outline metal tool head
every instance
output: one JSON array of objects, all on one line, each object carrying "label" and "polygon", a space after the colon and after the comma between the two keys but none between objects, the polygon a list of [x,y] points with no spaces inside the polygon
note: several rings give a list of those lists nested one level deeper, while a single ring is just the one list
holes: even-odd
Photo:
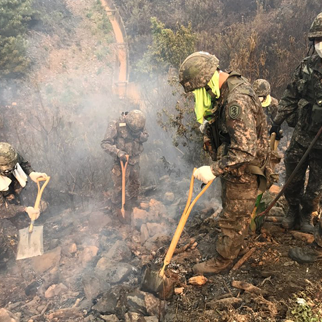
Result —
[{"label": "metal tool head", "polygon": [[19,230],[19,239],[18,250],[16,259],[19,260],[28,258],[41,255],[44,253],[43,246],[43,226],[35,226],[34,225],[33,230],[30,234],[29,229],[29,227]]},{"label": "metal tool head", "polygon": [[160,268],[156,268],[158,267],[154,265],[151,267],[147,267],[144,274],[140,289],[143,291],[152,293],[156,296],[161,299],[170,299],[173,294],[175,281],[171,278],[166,277],[165,275],[161,276],[160,275]]}]

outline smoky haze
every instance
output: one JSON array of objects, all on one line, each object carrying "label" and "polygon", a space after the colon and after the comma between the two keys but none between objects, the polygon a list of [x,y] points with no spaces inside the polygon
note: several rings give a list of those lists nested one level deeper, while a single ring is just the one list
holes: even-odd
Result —
[{"label": "smoky haze", "polygon": [[[145,150],[141,157],[141,177],[143,186],[154,186],[162,192],[171,191],[171,187],[163,187],[159,179],[166,175],[179,182],[184,178],[189,180],[194,166],[188,163],[184,148],[173,146],[171,136],[162,129],[157,122],[157,114],[165,107],[175,106],[178,97],[171,94],[172,90],[166,80],[158,75],[151,78],[157,81],[143,80],[137,86],[140,101],[132,102],[127,99],[119,99],[113,91],[115,76],[114,70],[117,47],[113,44],[112,29],[108,34],[103,30],[97,29],[97,20],[103,21],[103,12],[89,2],[77,6],[72,2],[54,1],[51,5],[54,11],[52,19],[57,19],[55,11],[60,12],[69,17],[68,21],[61,20],[58,24],[39,22],[30,34],[28,52],[33,67],[26,78],[18,81],[2,81],[1,112],[3,120],[3,127],[1,131],[1,140],[11,143],[31,164],[36,171],[45,172],[51,176],[51,182],[45,192],[45,198],[55,205],[83,202],[92,203],[92,199],[102,199],[102,192],[112,188],[110,173],[114,158],[104,153],[100,146],[109,122],[119,117],[122,112],[141,107],[147,118],[146,127],[150,137],[144,145]],[[185,194],[189,187],[189,183],[183,184],[182,191],[176,191],[177,195]],[[38,11],[46,9],[41,2],[36,2]],[[85,14],[96,19],[85,19],[81,14],[81,8]],[[29,185],[28,189],[34,197],[34,187]]]}]

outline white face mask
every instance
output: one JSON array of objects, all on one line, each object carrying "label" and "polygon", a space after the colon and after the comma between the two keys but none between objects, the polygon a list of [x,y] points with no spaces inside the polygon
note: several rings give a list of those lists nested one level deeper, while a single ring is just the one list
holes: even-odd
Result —
[{"label": "white face mask", "polygon": [[318,55],[322,58],[322,41],[319,42],[315,44],[315,49]]}]

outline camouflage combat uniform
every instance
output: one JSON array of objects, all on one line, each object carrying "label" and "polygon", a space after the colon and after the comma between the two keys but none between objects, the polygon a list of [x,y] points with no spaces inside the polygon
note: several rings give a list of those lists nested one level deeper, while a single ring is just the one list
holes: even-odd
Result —
[{"label": "camouflage combat uniform", "polygon": [[[317,54],[304,59],[295,71],[291,82],[287,87],[279,104],[278,112],[274,120],[274,124],[281,125],[286,118],[292,115],[298,115],[296,125],[288,148],[285,155],[286,179],[287,180],[299,162],[322,125],[322,60]],[[318,211],[319,203],[322,193],[322,135],[316,143],[305,162],[299,170],[285,192],[285,196],[289,204],[290,208],[289,215],[295,218],[297,224],[311,222],[313,212]],[[309,167],[309,181],[304,192],[305,174]]]},{"label": "camouflage combat uniform", "polygon": [[271,104],[268,106],[263,108],[266,115],[267,121],[268,126],[271,126],[273,122],[273,120],[277,113],[278,104],[278,100],[276,98],[272,97],[271,98]]},{"label": "camouflage combat uniform", "polygon": [[[209,182],[212,176],[220,176],[222,184],[222,212],[218,217],[217,224],[220,230],[215,239],[215,246],[216,252],[211,259],[193,266],[194,273],[211,274],[216,274],[228,267],[239,254],[244,244],[244,239],[248,232],[251,216],[259,190],[259,182],[261,189],[266,190],[266,181],[262,180],[268,170],[267,161],[269,156],[268,149],[267,121],[260,102],[251,85],[240,74],[233,72],[229,74],[225,73],[220,76],[219,61],[217,57],[206,52],[197,52],[188,56],[182,64],[179,70],[179,81],[186,92],[195,92],[195,99],[199,98],[199,103],[196,99],[196,107],[203,105],[204,111],[204,117],[208,122],[204,122],[201,129],[202,133],[208,137],[211,144],[210,154],[213,162],[210,167],[206,166],[197,169],[204,183]],[[206,95],[208,103],[211,96],[211,110],[204,99]],[[218,96],[218,86],[220,91]]]},{"label": "camouflage combat uniform", "polygon": [[262,98],[262,102],[261,103],[262,105],[267,118],[267,122],[269,126],[272,125],[272,122],[277,112],[278,100],[272,96],[271,99],[270,105],[267,106],[263,106],[265,101],[267,97],[271,95],[271,88],[270,84],[267,80],[263,79],[258,79],[254,81],[253,85],[252,85],[256,95],[260,98]]},{"label": "camouflage combat uniform", "polygon": [[114,185],[114,189],[112,193],[111,199],[114,209],[121,209],[122,173],[120,163],[118,156],[119,151],[124,151],[129,157],[126,173],[126,179],[127,187],[126,191],[129,200],[126,204],[133,205],[137,202],[140,185],[140,165],[139,163],[140,155],[143,151],[143,143],[147,141],[148,137],[148,134],[145,129],[135,134],[130,130],[126,123],[126,116],[122,115],[118,121],[113,121],[109,124],[104,138],[101,143],[101,148],[114,157],[114,165],[112,169],[112,178]]},{"label": "camouflage combat uniform", "polygon": [[[4,226],[4,221],[9,218],[13,217],[19,213],[23,213],[25,208],[26,207],[21,205],[19,196],[23,188],[12,174],[8,176],[12,181],[7,191],[1,191],[0,194],[0,260],[9,249],[10,247],[7,232],[3,232]],[[18,162],[25,173],[28,175],[33,171],[29,162],[25,160],[22,156],[18,154]]]},{"label": "camouflage combat uniform", "polygon": [[238,73],[232,72],[222,86],[217,104],[219,114],[218,127],[222,142],[217,151],[217,159],[211,166],[212,171],[215,176],[220,176],[222,183],[222,202],[223,208],[218,220],[218,225],[221,229],[216,241],[216,251],[226,260],[233,260],[238,256],[249,228],[250,218],[258,192],[258,177],[249,169],[249,165],[255,165],[260,168],[264,168],[268,155],[268,146],[267,125],[266,118],[261,105],[250,84],[242,77]]}]

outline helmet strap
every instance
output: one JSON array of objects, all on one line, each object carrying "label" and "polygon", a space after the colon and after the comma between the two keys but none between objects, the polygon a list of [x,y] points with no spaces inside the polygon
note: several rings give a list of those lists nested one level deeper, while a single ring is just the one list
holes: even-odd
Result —
[{"label": "helmet strap", "polygon": [[[309,40],[309,48],[307,53],[306,56],[310,56],[314,54],[315,49],[314,48],[314,38],[313,40]],[[312,53],[309,52],[313,51],[312,52]]]}]

